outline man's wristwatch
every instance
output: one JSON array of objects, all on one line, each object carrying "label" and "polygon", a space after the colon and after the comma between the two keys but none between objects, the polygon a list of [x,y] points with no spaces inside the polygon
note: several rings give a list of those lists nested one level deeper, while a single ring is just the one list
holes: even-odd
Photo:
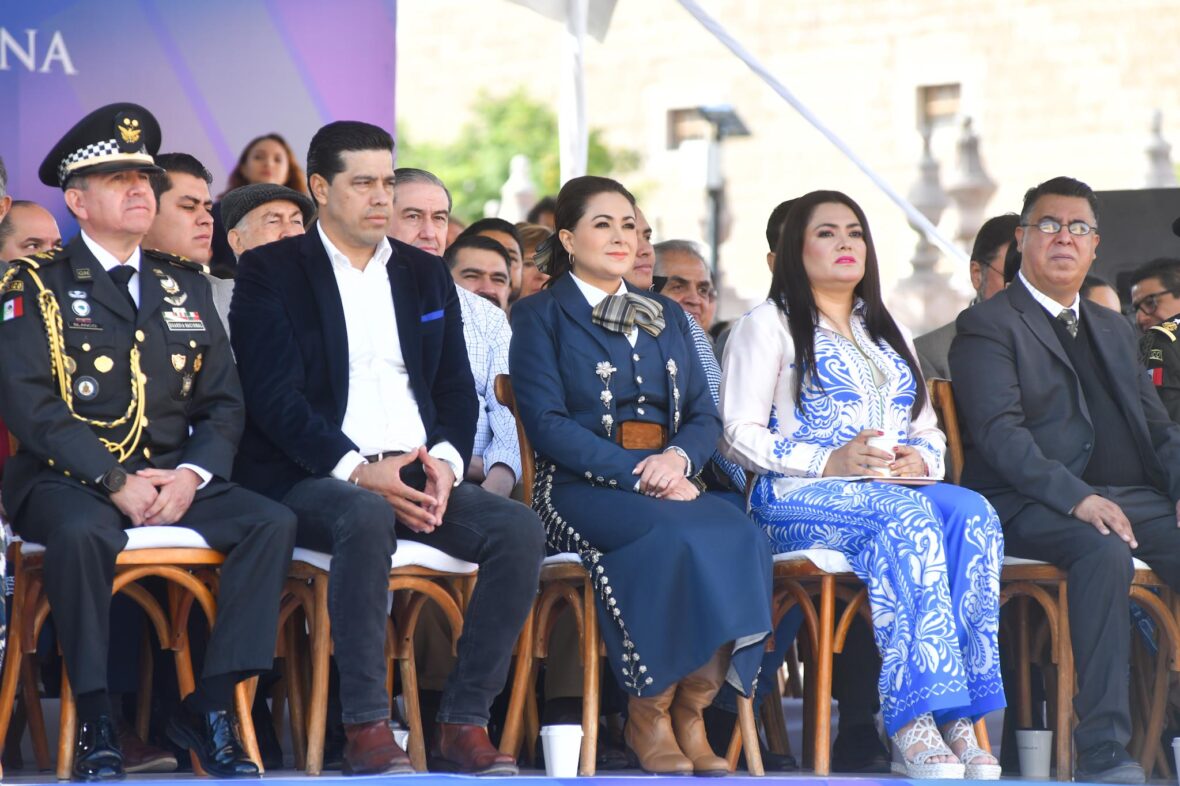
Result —
[{"label": "man's wristwatch", "polygon": [[103,475],[100,481],[102,487],[106,490],[108,494],[114,494],[122,490],[126,483],[128,475],[122,466],[116,465]]}]

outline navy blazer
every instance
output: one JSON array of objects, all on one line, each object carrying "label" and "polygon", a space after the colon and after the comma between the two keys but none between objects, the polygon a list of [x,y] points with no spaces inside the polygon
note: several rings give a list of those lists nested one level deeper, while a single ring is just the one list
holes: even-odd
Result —
[{"label": "navy blazer", "polygon": [[[986,495],[1004,522],[1031,502],[1039,502],[1067,516],[1076,504],[1095,490],[1081,478],[1094,448],[1094,428],[1082,392],[1080,380],[1044,311],[1019,279],[998,295],[963,312],[957,319],[957,332],[949,357],[960,421],[965,427],[966,455],[962,483]],[[1123,316],[1081,298],[1081,318],[1086,324],[1117,401],[1125,415],[1149,476],[1157,489],[1175,501],[1180,498],[1180,427],[1171,421],[1140,361],[1135,337]]]},{"label": "navy blazer", "polygon": [[[616,399],[605,409],[600,397],[604,386],[596,371],[597,362],[608,361],[618,368],[629,366],[632,350],[626,338],[592,323],[590,305],[571,277],[565,274],[546,290],[517,302],[512,309],[513,334],[509,354],[510,370],[519,413],[533,449],[557,464],[560,479],[585,479],[630,490],[638,479],[631,471],[647,451],[625,450],[607,435],[601,418],[608,410],[617,423]],[[705,466],[716,448],[722,425],[688,331],[687,317],[679,305],[668,298],[628,286],[629,290],[661,302],[667,327],[655,339],[666,365],[669,445],[679,446],[690,457],[694,474]],[[678,422],[675,414],[676,400],[681,413]]]},{"label": "navy blazer", "polygon": [[[303,478],[329,476],[339,460],[356,446],[341,430],[348,398],[349,352],[344,312],[332,265],[317,230],[301,236],[284,239],[247,252],[240,260],[230,311],[231,334],[247,409],[246,426],[234,468],[234,480],[278,500]],[[426,431],[428,448],[444,440],[455,447],[466,465],[471,456],[478,405],[463,335],[460,307],[452,279],[441,259],[391,238],[393,252],[387,264],[401,347],[410,383]]]}]

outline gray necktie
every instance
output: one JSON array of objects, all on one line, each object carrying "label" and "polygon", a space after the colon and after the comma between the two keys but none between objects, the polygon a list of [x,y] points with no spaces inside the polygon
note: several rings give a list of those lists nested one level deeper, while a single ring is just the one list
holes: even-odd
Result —
[{"label": "gray necktie", "polygon": [[1067,331],[1070,333],[1071,337],[1076,338],[1078,330],[1078,320],[1076,315],[1072,309],[1064,309],[1057,315],[1057,319],[1063,323]]}]

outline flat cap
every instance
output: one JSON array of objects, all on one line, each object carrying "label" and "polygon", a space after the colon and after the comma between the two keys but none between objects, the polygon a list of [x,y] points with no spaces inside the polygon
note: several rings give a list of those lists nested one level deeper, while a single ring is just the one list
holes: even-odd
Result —
[{"label": "flat cap", "polygon": [[71,176],[130,170],[161,171],[154,163],[154,157],[160,148],[161,134],[158,122],[148,110],[134,103],[115,103],[98,108],[76,123],[58,142],[42,162],[38,174],[42,183],[54,187],[63,187]]},{"label": "flat cap", "polygon": [[232,229],[252,210],[271,201],[288,201],[298,206],[301,211],[305,226],[310,223],[315,213],[314,205],[309,197],[285,186],[269,183],[254,183],[231,190],[222,197],[220,204],[221,217],[226,230]]}]

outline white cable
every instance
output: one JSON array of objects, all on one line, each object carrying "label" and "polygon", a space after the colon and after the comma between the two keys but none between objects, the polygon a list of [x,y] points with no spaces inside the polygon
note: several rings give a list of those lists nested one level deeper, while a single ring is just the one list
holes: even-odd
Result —
[{"label": "white cable", "polygon": [[679,0],[680,4],[725,46],[800,114],[850,160],[905,213],[910,222],[920,228],[930,242],[936,245],[950,256],[964,262],[968,261],[968,255],[938,231],[936,227],[902,195],[895,190],[882,178],[800,100],[735,39],[694,0]]}]

